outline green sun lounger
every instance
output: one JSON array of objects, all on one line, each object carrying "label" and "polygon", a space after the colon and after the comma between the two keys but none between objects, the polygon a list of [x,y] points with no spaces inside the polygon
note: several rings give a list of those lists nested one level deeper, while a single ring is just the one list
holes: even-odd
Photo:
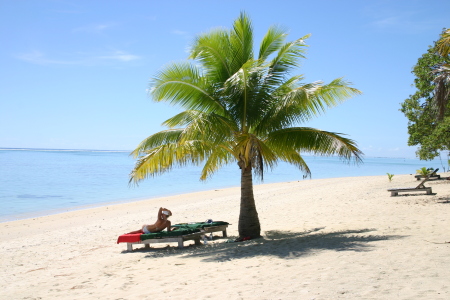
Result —
[{"label": "green sun lounger", "polygon": [[156,232],[158,233],[140,234],[138,238],[136,234],[131,240],[122,240],[122,242],[127,242],[127,251],[133,251],[133,245],[140,244],[144,244],[145,248],[149,248],[151,243],[162,243],[177,242],[179,248],[184,248],[184,241],[193,240],[196,245],[200,245],[200,239],[207,233],[222,231],[223,237],[227,236],[226,230],[229,224],[229,223],[221,221],[217,221],[215,222],[200,222],[184,223],[173,225],[176,229],[170,232],[166,231]]},{"label": "green sun lounger", "polygon": [[144,244],[145,248],[149,248],[151,243],[162,243],[177,242],[179,248],[184,248],[184,241],[193,240],[196,245],[200,245],[200,239],[203,234],[200,229],[190,228],[183,228],[183,229],[167,232],[168,231],[163,231],[155,233],[143,234],[140,235],[140,241],[132,242],[127,242],[127,250],[132,252],[134,244]]},{"label": "green sun lounger", "polygon": [[227,232],[226,232],[228,225],[231,225],[227,222],[221,221],[215,221],[213,222],[200,222],[182,223],[174,225],[171,226],[177,228],[179,228],[178,229],[174,231],[177,232],[180,228],[180,230],[187,229],[197,229],[202,230],[203,234],[208,233],[217,232],[221,231],[223,236],[223,237],[227,237]]}]

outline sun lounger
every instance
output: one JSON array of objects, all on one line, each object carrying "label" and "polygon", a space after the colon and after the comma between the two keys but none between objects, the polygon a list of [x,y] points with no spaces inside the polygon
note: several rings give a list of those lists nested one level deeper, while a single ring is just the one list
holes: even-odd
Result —
[{"label": "sun lounger", "polygon": [[205,234],[199,229],[182,229],[169,232],[165,231],[160,232],[156,233],[144,234],[140,233],[136,234],[126,234],[119,236],[117,243],[127,243],[127,251],[133,251],[133,245],[140,244],[144,244],[146,248],[149,248],[151,243],[162,243],[177,242],[179,248],[184,248],[184,241],[194,240],[195,244],[197,245],[201,244],[200,241],[201,236]]},{"label": "sun lounger", "polygon": [[162,243],[177,242],[180,249],[184,247],[183,241],[194,240],[195,244],[199,246],[201,237],[208,233],[222,231],[223,237],[227,237],[227,233],[226,230],[229,224],[229,223],[221,221],[217,221],[213,222],[197,222],[177,224],[172,226],[178,229],[169,232],[163,231],[156,233],[144,234],[140,233],[134,234],[126,234],[119,236],[117,243],[127,243],[127,251],[133,251],[133,245],[140,244],[144,244],[146,248],[149,248],[151,243]]},{"label": "sun lounger", "polygon": [[[429,176],[431,178],[433,178],[440,179],[440,175],[438,175],[436,174],[439,169],[439,168],[435,169]],[[425,178],[427,176],[421,175],[415,175],[415,178],[418,180]]]},{"label": "sun lounger", "polygon": [[226,231],[229,224],[228,222],[218,221],[214,221],[212,222],[197,222],[185,223],[173,225],[173,227],[191,229],[200,229],[205,235],[205,233],[222,232],[223,237],[227,237],[227,231]]},{"label": "sun lounger", "polygon": [[424,183],[429,180],[430,176],[429,174],[417,187],[403,188],[398,188],[388,189],[389,192],[391,192],[391,196],[397,196],[399,192],[420,192],[425,191],[427,195],[432,194],[432,188],[430,187],[426,187],[425,188]]}]

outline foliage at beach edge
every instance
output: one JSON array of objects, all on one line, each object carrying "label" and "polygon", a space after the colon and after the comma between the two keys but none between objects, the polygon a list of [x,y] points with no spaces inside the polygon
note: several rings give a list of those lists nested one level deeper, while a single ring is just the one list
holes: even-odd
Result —
[{"label": "foliage at beach edge", "polygon": [[428,51],[420,57],[412,72],[416,77],[414,81],[414,85],[417,91],[402,103],[400,111],[404,113],[408,120],[409,146],[419,146],[416,155],[423,160],[430,160],[438,156],[441,151],[450,150],[450,111],[449,107],[450,81],[450,58],[448,54],[450,46],[449,37],[450,30],[444,30],[439,40],[429,47]]}]

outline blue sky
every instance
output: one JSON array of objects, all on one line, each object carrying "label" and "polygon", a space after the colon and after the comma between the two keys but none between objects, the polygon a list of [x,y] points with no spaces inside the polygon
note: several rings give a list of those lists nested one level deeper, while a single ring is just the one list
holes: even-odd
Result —
[{"label": "blue sky", "polygon": [[414,92],[411,70],[417,60],[438,37],[443,27],[450,27],[450,0],[344,1],[139,1],[76,1],[56,0],[50,1],[0,0],[0,35],[2,43],[0,50],[0,147],[35,148],[132,150],[148,135],[163,129],[160,124],[180,110],[165,103],[153,103],[146,93],[149,79],[166,63],[186,59],[189,45],[195,35],[216,27],[230,27],[241,11],[247,12],[253,21],[255,41],[259,42],[270,25],[279,24],[289,29],[289,41],[311,33],[307,58],[297,73],[304,74],[306,82],[321,80],[328,82],[342,75],[364,94],[351,99],[309,123],[303,125],[346,134],[357,143],[366,156],[401,157],[415,157],[415,148],[407,146],[407,120],[399,110],[401,102]]}]

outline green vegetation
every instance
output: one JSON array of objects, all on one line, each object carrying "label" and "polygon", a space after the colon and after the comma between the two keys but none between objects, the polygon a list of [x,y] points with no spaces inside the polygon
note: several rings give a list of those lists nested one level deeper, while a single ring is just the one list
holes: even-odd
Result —
[{"label": "green vegetation", "polygon": [[[412,146],[419,145],[417,156],[421,159],[426,160],[430,160],[439,155],[441,151],[450,149],[450,111],[448,108],[449,104],[450,84],[450,59],[446,50],[448,46],[448,29],[441,37],[439,41],[440,45],[439,52],[435,42],[434,47],[429,47],[428,51],[419,59],[412,72],[417,77],[414,81],[417,91],[402,103],[402,108],[400,109],[408,119],[408,132],[409,134],[408,145]],[[447,42],[440,42],[446,39],[447,37]]]},{"label": "green vegetation", "polygon": [[130,182],[134,182],[169,171],[173,166],[183,166],[187,164],[204,165],[199,179],[204,180],[211,176],[224,165],[236,162],[240,169],[241,177],[241,197],[238,229],[240,237],[260,237],[260,225],[253,192],[253,174],[262,180],[264,170],[273,168],[281,160],[295,165],[307,176],[311,172],[300,153],[305,152],[321,155],[336,155],[347,161],[359,162],[361,153],[355,142],[339,134],[307,127],[294,127],[305,122],[361,92],[339,77],[326,85],[321,82],[303,83],[303,76],[287,76],[299,66],[299,60],[304,57],[306,36],[290,42],[285,41],[287,34],[285,30],[275,26],[269,29],[261,42],[258,53],[254,53],[252,24],[246,14],[242,13],[230,29],[216,29],[196,37],[190,50],[190,61],[169,64],[150,81],[150,94],[154,101],[166,101],[185,110],[162,123],[169,129],[154,134],[143,140],[132,153],[138,159],[130,177]]},{"label": "green vegetation", "polygon": [[392,181],[394,174],[387,173],[389,181],[390,183]]},{"label": "green vegetation", "polygon": [[423,167],[420,169],[416,170],[416,174],[426,176],[430,174],[432,169],[424,167]]}]

